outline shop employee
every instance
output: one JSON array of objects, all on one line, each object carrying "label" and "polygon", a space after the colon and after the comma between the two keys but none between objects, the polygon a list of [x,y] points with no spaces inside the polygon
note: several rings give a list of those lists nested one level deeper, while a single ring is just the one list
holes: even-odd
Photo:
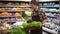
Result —
[{"label": "shop employee", "polygon": [[45,23],[47,20],[47,18],[45,14],[45,11],[40,10],[38,6],[38,2],[37,2],[34,0],[32,0],[30,3],[30,4],[32,7],[33,11],[32,12],[32,16],[31,14],[32,18],[31,17],[32,21],[39,21],[43,23]]},{"label": "shop employee", "polygon": [[[33,10],[32,13],[33,11],[31,20],[34,21],[38,21],[42,22],[42,24],[46,22],[47,20],[47,18],[44,11],[40,10],[39,10],[38,6],[38,2],[37,2],[34,0],[32,0],[30,4],[32,7]],[[31,34],[42,34],[42,27],[39,29],[35,30],[31,30]]]}]

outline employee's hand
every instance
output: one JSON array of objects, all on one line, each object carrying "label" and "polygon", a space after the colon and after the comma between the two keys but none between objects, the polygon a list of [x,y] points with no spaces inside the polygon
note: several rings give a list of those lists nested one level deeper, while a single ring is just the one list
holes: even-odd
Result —
[{"label": "employee's hand", "polygon": [[43,27],[47,21],[47,19],[45,19],[42,23]]},{"label": "employee's hand", "polygon": [[41,23],[46,23],[48,21],[46,20],[45,20]]}]

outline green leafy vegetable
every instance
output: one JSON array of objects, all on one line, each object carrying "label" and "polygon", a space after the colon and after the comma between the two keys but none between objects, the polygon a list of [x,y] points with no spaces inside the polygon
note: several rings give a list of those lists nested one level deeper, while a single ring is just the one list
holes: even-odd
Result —
[{"label": "green leafy vegetable", "polygon": [[28,11],[25,11],[25,13],[27,16],[31,16],[32,12]]},{"label": "green leafy vegetable", "polygon": [[8,31],[9,33],[10,34],[26,34],[26,32],[19,27],[15,28],[14,28]]},{"label": "green leafy vegetable", "polygon": [[40,27],[38,26],[42,25],[42,23],[38,21],[39,22],[36,21],[34,21],[30,23],[31,28],[32,26],[36,27]]},{"label": "green leafy vegetable", "polygon": [[26,14],[24,13],[26,12],[23,12],[22,17],[27,20],[29,19],[28,15]]},{"label": "green leafy vegetable", "polygon": [[28,23],[24,23],[21,25],[25,28],[29,26],[29,24]]},{"label": "green leafy vegetable", "polygon": [[24,28],[29,27],[39,27],[43,24],[39,21],[34,21],[30,23],[23,23],[22,25]]},{"label": "green leafy vegetable", "polygon": [[24,13],[26,12],[23,12],[22,17],[29,17]]}]

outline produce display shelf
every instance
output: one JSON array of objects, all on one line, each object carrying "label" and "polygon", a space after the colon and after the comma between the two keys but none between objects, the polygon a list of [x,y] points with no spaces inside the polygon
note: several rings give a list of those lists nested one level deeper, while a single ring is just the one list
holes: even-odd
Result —
[{"label": "produce display shelf", "polygon": [[42,27],[43,30],[53,34],[57,34],[58,32],[45,27]]},{"label": "produce display shelf", "polygon": [[[7,12],[16,12],[27,11],[32,11],[30,10],[4,10]],[[1,10],[0,10],[1,13],[3,11]]]},{"label": "produce display shelf", "polygon": [[[46,16],[49,18],[57,18],[57,16]],[[33,16],[29,16],[27,17],[31,17]]]},{"label": "produce display shelf", "polygon": [[60,12],[56,12],[50,11],[44,11],[47,13],[55,13],[60,14]]},{"label": "produce display shelf", "polygon": [[16,16],[0,16],[0,18],[4,18],[7,17],[5,18],[9,17],[14,18]]},{"label": "produce display shelf", "polygon": [[57,16],[46,16],[49,18],[57,18]]},{"label": "produce display shelf", "polygon": [[15,21],[8,21],[11,22],[17,22]]},{"label": "produce display shelf", "polygon": [[44,11],[47,13],[51,13],[51,11]]},{"label": "produce display shelf", "polygon": [[41,8],[59,8],[59,6],[56,7],[52,6],[38,6]]},{"label": "produce display shelf", "polygon": [[[16,17],[14,16],[0,16],[0,18],[4,17],[2,18],[9,17]],[[46,17],[53,18],[58,18],[55,16],[48,16]],[[32,16],[27,16],[30,17]]]},{"label": "produce display shelf", "polygon": [[53,0],[55,1],[51,0],[46,1],[42,0],[44,1],[38,1],[41,3],[46,3],[55,2],[59,2],[59,0]]},{"label": "produce display shelf", "polygon": [[0,6],[0,7],[9,8],[17,7],[24,8],[26,8],[24,7],[28,8],[32,6]]},{"label": "produce display shelf", "polygon": [[[27,11],[33,11],[31,10],[4,10],[7,12],[16,12]],[[55,13],[60,14],[60,12],[56,12],[48,11],[44,11],[47,13]],[[1,10],[0,10],[1,13],[3,11]]]}]

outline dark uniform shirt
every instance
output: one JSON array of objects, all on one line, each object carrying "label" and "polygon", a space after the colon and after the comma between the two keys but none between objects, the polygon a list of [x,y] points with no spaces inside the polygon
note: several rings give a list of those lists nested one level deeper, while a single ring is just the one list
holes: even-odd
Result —
[{"label": "dark uniform shirt", "polygon": [[[44,14],[46,13],[40,10],[37,11],[33,11],[32,16],[32,21],[38,21],[42,22],[46,19],[47,19],[46,15]],[[42,27],[40,27],[40,28],[35,30],[31,30],[31,34],[42,34]]]},{"label": "dark uniform shirt", "polygon": [[41,21],[41,22],[45,20],[46,18],[47,20],[47,18],[44,11],[40,10],[36,11],[33,11],[32,16],[32,20],[35,21]]}]

